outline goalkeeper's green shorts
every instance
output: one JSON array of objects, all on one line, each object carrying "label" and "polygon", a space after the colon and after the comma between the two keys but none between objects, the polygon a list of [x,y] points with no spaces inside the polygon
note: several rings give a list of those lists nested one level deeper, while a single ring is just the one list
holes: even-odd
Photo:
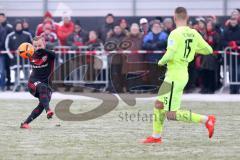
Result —
[{"label": "goalkeeper's green shorts", "polygon": [[171,79],[167,77],[165,77],[164,81],[159,89],[158,96],[157,95],[157,100],[158,100],[164,104],[164,110],[169,111],[176,111],[179,109],[180,109],[181,104],[181,100],[183,92],[184,89],[187,83],[188,79],[174,80]]}]

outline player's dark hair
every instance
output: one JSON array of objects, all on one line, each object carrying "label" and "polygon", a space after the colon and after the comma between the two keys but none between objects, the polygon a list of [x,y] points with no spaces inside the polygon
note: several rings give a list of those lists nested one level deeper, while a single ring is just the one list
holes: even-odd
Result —
[{"label": "player's dark hair", "polygon": [[177,7],[175,10],[175,14],[178,19],[180,19],[185,20],[187,17],[187,12],[186,8],[182,7]]},{"label": "player's dark hair", "polygon": [[114,18],[114,15],[112,13],[108,13],[105,17],[106,18],[110,16]]},{"label": "player's dark hair", "polygon": [[81,24],[79,20],[76,20],[74,24],[80,26],[81,26]]},{"label": "player's dark hair", "polygon": [[5,14],[4,13],[0,13],[0,16],[4,16],[5,18]]}]

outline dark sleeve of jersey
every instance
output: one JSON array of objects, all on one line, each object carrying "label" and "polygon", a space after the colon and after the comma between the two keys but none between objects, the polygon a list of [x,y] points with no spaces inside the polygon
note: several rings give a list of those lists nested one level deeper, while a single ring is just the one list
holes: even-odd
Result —
[{"label": "dark sleeve of jersey", "polygon": [[45,49],[38,49],[36,52],[40,54],[46,53],[49,57],[51,59],[55,59],[55,53],[53,51]]},{"label": "dark sleeve of jersey", "polygon": [[50,50],[47,50],[46,48],[46,53],[48,54],[49,58],[54,59],[55,59],[56,55],[55,52],[54,52]]}]

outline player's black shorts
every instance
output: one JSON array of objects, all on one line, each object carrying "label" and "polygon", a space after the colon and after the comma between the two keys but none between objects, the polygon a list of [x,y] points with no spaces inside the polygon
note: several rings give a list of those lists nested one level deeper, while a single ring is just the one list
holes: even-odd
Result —
[{"label": "player's black shorts", "polygon": [[49,99],[49,100],[51,99],[52,91],[50,87],[46,84],[39,81],[29,81],[28,84],[28,89],[31,95],[32,94],[34,97],[39,98],[40,92],[46,94],[46,95]]}]

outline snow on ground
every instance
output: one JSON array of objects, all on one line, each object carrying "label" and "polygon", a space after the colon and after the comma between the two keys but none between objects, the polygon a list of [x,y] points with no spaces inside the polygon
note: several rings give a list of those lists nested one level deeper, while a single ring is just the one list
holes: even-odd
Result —
[{"label": "snow on ground", "polygon": [[[232,95],[224,93],[225,94],[204,94],[206,95],[194,93],[192,94],[184,94],[183,97],[183,101],[192,101],[217,102],[240,102],[240,95]],[[26,92],[0,92],[0,99],[12,99],[16,100],[17,99],[22,100],[27,99],[35,99],[30,93]],[[80,100],[84,99],[87,100],[91,100],[92,98],[84,96],[73,94],[75,95],[71,95],[71,93],[61,94],[63,93],[54,92],[56,93],[53,93],[52,99],[57,99],[55,100],[64,99],[71,99],[76,100],[74,99]],[[140,98],[137,100],[154,100],[155,98],[153,94],[153,97],[149,98]],[[93,93],[93,95],[96,94],[98,93]],[[119,99],[119,96],[118,97]]]}]

